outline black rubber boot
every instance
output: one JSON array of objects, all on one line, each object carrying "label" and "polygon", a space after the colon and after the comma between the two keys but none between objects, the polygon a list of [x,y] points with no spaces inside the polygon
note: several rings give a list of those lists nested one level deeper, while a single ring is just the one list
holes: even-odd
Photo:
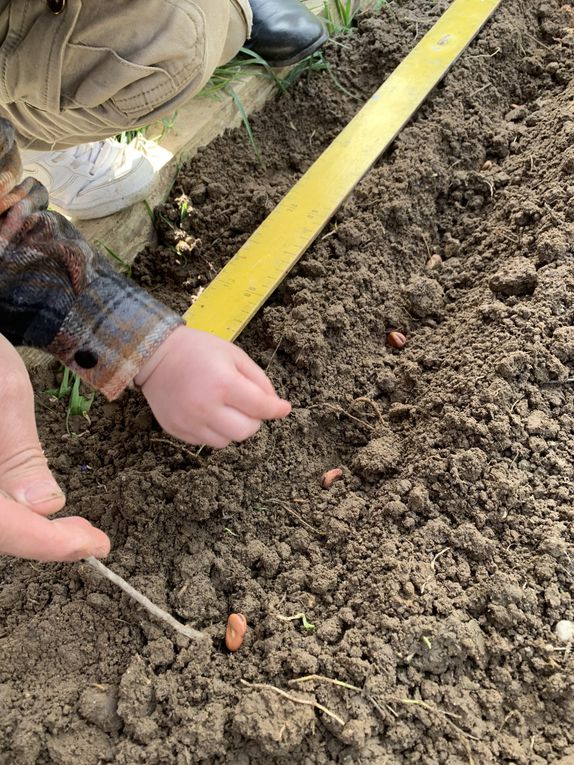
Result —
[{"label": "black rubber boot", "polygon": [[279,67],[295,64],[313,53],[328,39],[328,32],[321,20],[298,0],[248,0],[253,12],[253,25],[251,37],[244,46],[259,55],[272,66]]}]

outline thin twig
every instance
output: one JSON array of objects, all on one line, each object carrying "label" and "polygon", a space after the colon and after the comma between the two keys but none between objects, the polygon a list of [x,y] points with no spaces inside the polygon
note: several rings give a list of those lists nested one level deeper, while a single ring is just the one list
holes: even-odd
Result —
[{"label": "thin twig", "polygon": [[382,705],[377,702],[371,695],[365,694],[365,698],[383,715],[383,707],[389,712],[397,719],[400,718],[398,714],[389,704],[385,703]]},{"label": "thin twig", "polygon": [[371,430],[375,430],[374,426],[369,423],[354,416],[344,409],[339,405],[334,405],[326,402],[322,402],[317,404],[311,405],[307,408],[312,409],[316,409],[320,407],[325,407],[333,411],[344,415],[358,423],[370,429]]},{"label": "thin twig", "polygon": [[352,690],[357,691],[362,693],[362,689],[357,686],[351,684],[340,680],[317,674],[313,674],[293,679],[288,681],[288,685],[293,685],[306,682],[315,681],[320,681],[325,682]]},{"label": "thin twig", "polygon": [[380,422],[384,425],[385,423],[379,407],[376,402],[369,398],[365,396],[361,396],[353,400],[351,403],[354,404],[361,402],[367,403],[371,405],[377,416]]},{"label": "thin twig", "polygon": [[264,371],[268,373],[271,366],[277,354],[284,337],[284,332],[280,337],[279,341],[276,346]]},{"label": "thin twig", "polygon": [[288,504],[280,500],[268,499],[264,502],[280,505],[287,513],[291,515],[298,520],[301,524],[314,533],[320,536],[324,536],[324,533],[310,524],[302,518],[300,514],[299,514],[291,508],[290,508]]},{"label": "thin twig", "polygon": [[343,719],[333,712],[314,700],[310,699],[304,699],[298,698],[275,686],[263,683],[252,683],[240,678],[240,682],[247,687],[251,688],[274,691],[283,697],[295,703],[311,706],[323,712],[343,726],[345,725],[345,721]]},{"label": "thin twig", "polygon": [[497,730],[497,735],[499,735],[505,726],[508,721],[513,717],[515,716],[519,716],[519,712],[515,709],[516,710],[512,710],[507,714]]},{"label": "thin twig", "polygon": [[112,571],[93,556],[85,558],[85,562],[95,569],[103,576],[119,587],[131,597],[139,603],[149,612],[157,618],[165,622],[175,630],[187,637],[202,640],[206,640],[207,636],[201,632],[181,623],[164,610],[152,602],[144,595],[133,587],[121,577]]},{"label": "thin twig", "polygon": [[457,725],[450,718],[447,713],[421,700],[404,698],[400,699],[400,703],[407,705],[414,705],[419,706],[430,712],[435,714],[444,719],[444,721],[454,728],[457,732],[466,738],[479,743],[481,739],[465,731]]},{"label": "thin twig", "polygon": [[181,444],[172,442],[168,439],[164,438],[153,437],[149,439],[151,443],[152,442],[167,444],[176,449],[180,449],[194,459],[199,459],[199,454],[201,450],[199,450],[196,454]]},{"label": "thin twig", "polygon": [[539,45],[543,48],[548,51],[549,51],[553,50],[548,46],[543,43],[538,39],[531,34],[527,32],[524,32],[525,36],[529,38],[538,45]]},{"label": "thin twig", "polygon": [[437,553],[432,559],[430,565],[431,568],[434,572],[436,569],[436,561],[443,555],[451,549],[450,547],[446,547]]},{"label": "thin twig", "polygon": [[[440,557],[451,549],[450,547],[446,547],[434,556],[431,561],[430,566],[432,572],[436,572],[436,562]],[[432,573],[429,577],[427,577],[421,586],[420,591],[421,595],[423,595],[426,589],[426,585],[433,579]]]},{"label": "thin twig", "polygon": [[466,732],[457,725],[449,718],[445,712],[426,703],[420,700],[404,698],[400,699],[400,703],[407,705],[416,705],[420,706],[429,712],[436,714],[452,727],[459,738],[466,751],[470,765],[474,765],[474,760],[470,746],[466,739],[470,739],[479,743],[480,739]]},{"label": "thin twig", "polygon": [[477,95],[482,92],[488,88],[492,86],[492,83],[488,83],[483,86],[475,90],[469,94],[470,99],[472,97]]},{"label": "thin twig", "polygon": [[[329,683],[341,687],[361,693],[364,698],[368,701],[383,715],[383,707],[370,695],[365,693],[364,689],[349,683],[340,680],[317,674],[313,674],[311,675],[305,676],[288,681],[289,686],[290,685],[312,681],[320,681]],[[398,713],[388,704],[384,702],[384,706],[395,718],[399,717]]]}]

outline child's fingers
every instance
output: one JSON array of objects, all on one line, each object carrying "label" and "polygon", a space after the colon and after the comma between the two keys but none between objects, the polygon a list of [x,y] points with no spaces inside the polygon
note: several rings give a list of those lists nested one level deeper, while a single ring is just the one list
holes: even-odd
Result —
[{"label": "child's fingers", "polygon": [[177,436],[196,445],[205,445],[212,448],[221,449],[229,445],[231,438],[227,437],[211,427],[205,426],[194,432],[191,438],[185,435]]},{"label": "child's fingers", "polygon": [[238,371],[258,386],[265,392],[270,395],[275,393],[274,387],[267,375],[249,356],[240,349],[236,348],[239,351],[236,362]]},{"label": "child's fingers", "polygon": [[222,449],[228,446],[232,439],[223,435],[216,431],[210,428],[205,428],[204,435],[201,439],[201,443],[212,448],[218,449]]},{"label": "child's fingers", "polygon": [[230,406],[226,406],[214,413],[210,420],[210,427],[229,441],[242,441],[253,435],[260,428],[261,420],[250,417]]},{"label": "child's fingers", "polygon": [[51,521],[8,498],[0,495],[0,553],[31,559],[46,561],[75,561],[91,555],[102,557],[108,554],[110,547],[109,539],[104,533],[92,526],[83,518],[71,517]]},{"label": "child's fingers", "polygon": [[238,380],[236,385],[228,391],[226,398],[226,404],[238,410],[249,417],[259,420],[268,419],[273,419],[285,416],[290,410],[290,405],[278,397],[271,386],[271,392],[264,390],[250,379],[244,376]]}]

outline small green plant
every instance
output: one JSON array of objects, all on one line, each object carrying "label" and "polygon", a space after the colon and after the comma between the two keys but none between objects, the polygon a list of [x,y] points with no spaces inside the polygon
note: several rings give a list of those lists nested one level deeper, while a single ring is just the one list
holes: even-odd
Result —
[{"label": "small green plant", "polygon": [[[138,135],[143,135],[145,138],[151,126],[147,125],[118,133],[115,137],[117,141],[124,144],[128,144],[137,138]],[[173,129],[178,112],[176,111],[171,117],[165,117],[161,119],[161,131],[159,136],[150,136],[153,140],[160,141],[164,138],[165,135]]]},{"label": "small green plant", "polygon": [[289,621],[296,621],[301,620],[302,626],[305,631],[312,631],[316,629],[316,625],[308,621],[306,617],[305,613],[301,612],[292,616],[288,616],[278,615],[277,618],[282,621],[288,622]]},{"label": "small green plant", "polygon": [[189,216],[190,210],[189,201],[187,197],[182,197],[178,203],[179,212],[180,220],[180,228]]},{"label": "small green plant", "polygon": [[63,367],[62,379],[58,388],[48,390],[47,393],[59,399],[63,399],[68,398],[66,417],[66,428],[69,433],[69,421],[70,417],[81,416],[90,424],[92,423],[88,414],[94,400],[95,392],[85,397],[80,393],[81,378],[67,367]]},{"label": "small green plant", "polygon": [[240,114],[246,130],[250,144],[259,164],[262,164],[262,158],[260,150],[254,135],[248,115],[238,95],[234,89],[230,86],[229,92]]},{"label": "small green plant", "polygon": [[356,3],[352,0],[334,0],[335,10],[334,15],[331,5],[325,0],[322,14],[331,37],[343,34],[349,34],[353,29],[354,23],[357,15],[367,9],[380,12],[387,3],[388,0],[371,0],[370,2]]},{"label": "small green plant", "polygon": [[252,75],[263,77],[269,79],[279,86],[281,81],[274,70],[264,58],[247,48],[241,48],[237,57],[225,64],[216,68],[213,74],[201,93],[202,96],[212,97],[217,96],[231,86]]},{"label": "small green plant", "polygon": [[280,81],[280,87],[282,92],[286,92],[292,85],[302,77],[306,76],[308,80],[313,74],[324,71],[330,71],[330,65],[321,52],[315,52],[292,67]]},{"label": "small green plant", "polygon": [[316,628],[315,624],[309,622],[306,618],[305,614],[304,613],[300,614],[303,628],[307,631],[312,631]]}]

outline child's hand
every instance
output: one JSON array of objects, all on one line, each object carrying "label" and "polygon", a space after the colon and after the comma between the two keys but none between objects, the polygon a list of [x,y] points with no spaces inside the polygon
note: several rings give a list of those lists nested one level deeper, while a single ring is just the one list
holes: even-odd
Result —
[{"label": "child's hand", "polygon": [[46,516],[61,510],[65,503],[65,498],[49,469],[39,441],[35,423],[33,394],[26,368],[14,348],[0,334],[0,553],[46,561],[68,561],[81,559],[89,555],[104,557],[109,551],[109,540],[105,534],[90,525],[88,521],[77,516],[50,521]]},{"label": "child's hand", "polygon": [[182,327],[175,330],[146,363],[135,378],[136,385],[140,386],[159,423],[168,433],[190,443],[222,448],[232,441],[241,441],[256,433],[264,419],[274,419],[286,417],[291,410],[290,404],[277,396],[267,375],[238,347],[206,332]]}]

